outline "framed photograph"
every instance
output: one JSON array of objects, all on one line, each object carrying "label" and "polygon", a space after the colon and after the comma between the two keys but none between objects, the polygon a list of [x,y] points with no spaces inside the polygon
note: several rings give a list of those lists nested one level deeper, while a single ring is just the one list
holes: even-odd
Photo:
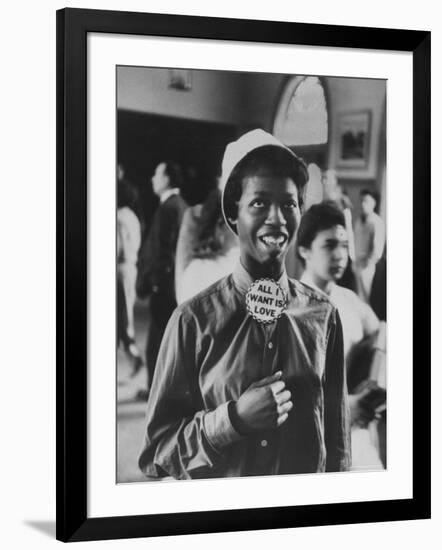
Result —
[{"label": "framed photograph", "polygon": [[[74,541],[430,518],[430,214],[430,32],[73,9],[57,11],[57,539]],[[311,209],[325,207],[339,217],[328,229],[344,235],[342,264],[330,271],[332,281],[354,274],[353,304],[342,313],[330,294],[307,278],[313,243],[293,239]],[[270,209],[261,227],[280,228],[259,236],[254,246],[243,236],[253,234],[240,200],[229,198],[238,164],[244,171],[266,166],[251,178],[243,171],[240,190],[265,187],[265,200],[253,201],[254,216],[284,195],[284,204]],[[364,374],[350,369],[345,330],[356,326],[355,314],[363,300],[373,307],[370,360]],[[369,277],[370,257],[358,256],[367,219],[380,251]],[[250,153],[282,154],[278,162],[259,156],[259,163],[241,163]],[[252,271],[267,253],[275,272]],[[350,413],[349,402],[369,413],[367,418]],[[210,279],[208,266],[216,256],[217,276]],[[400,200],[396,202],[398,180],[402,183]]]},{"label": "framed photograph", "polygon": [[190,70],[170,69],[169,74],[170,79],[169,80],[169,87],[178,90],[190,90],[192,87],[192,74]]},{"label": "framed photograph", "polygon": [[369,162],[371,121],[371,112],[367,110],[366,111],[344,112],[340,114],[338,123],[339,125],[339,141],[338,164],[340,168],[357,168],[362,169],[367,167]]}]

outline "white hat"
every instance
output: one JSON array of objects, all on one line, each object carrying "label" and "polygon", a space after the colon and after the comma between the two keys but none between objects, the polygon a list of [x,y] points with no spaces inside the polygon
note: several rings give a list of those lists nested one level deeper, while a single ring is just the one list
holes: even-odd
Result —
[{"label": "white hat", "polygon": [[307,168],[303,160],[298,157],[287,147],[280,142],[277,138],[261,129],[256,129],[246,133],[237,140],[228,144],[225,151],[222,163],[221,188],[222,190],[222,210],[225,221],[229,228],[236,233],[236,228],[228,219],[225,213],[224,202],[227,184],[234,169],[243,158],[256,149],[266,146],[275,146],[287,152],[292,157],[305,180],[303,184],[307,183],[308,177],[308,173]]}]

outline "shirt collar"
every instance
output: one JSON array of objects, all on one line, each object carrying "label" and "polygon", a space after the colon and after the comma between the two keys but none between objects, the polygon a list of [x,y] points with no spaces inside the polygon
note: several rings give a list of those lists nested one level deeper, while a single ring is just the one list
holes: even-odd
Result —
[{"label": "shirt collar", "polygon": [[[256,279],[252,278],[248,271],[242,265],[241,261],[239,261],[233,273],[233,280],[235,285],[240,291],[245,293]],[[284,268],[283,273],[277,281],[276,281],[288,295],[289,290],[289,286],[287,274]]]},{"label": "shirt collar", "polygon": [[300,282],[327,296],[329,296],[333,294],[333,290],[336,284],[332,284],[330,294],[328,294],[324,291],[319,288],[313,281],[313,280],[305,270],[304,272],[300,279]]},{"label": "shirt collar", "polygon": [[160,199],[160,203],[163,204],[167,199],[173,195],[176,195],[180,193],[180,190],[177,188],[170,188],[172,189],[168,189],[161,194]]}]

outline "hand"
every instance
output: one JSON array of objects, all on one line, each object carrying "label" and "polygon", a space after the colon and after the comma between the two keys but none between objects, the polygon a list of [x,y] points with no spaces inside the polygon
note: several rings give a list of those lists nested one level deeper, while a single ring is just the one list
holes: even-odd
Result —
[{"label": "hand", "polygon": [[379,387],[375,382],[369,380],[361,383],[356,389],[356,393],[349,396],[349,403],[352,423],[364,428],[385,409],[386,395],[385,390]]},{"label": "hand", "polygon": [[235,405],[235,409],[240,431],[245,434],[271,429],[275,429],[280,426],[287,420],[289,411],[293,408],[290,391],[285,390],[285,383],[281,380],[282,372],[279,371],[272,375],[250,385],[248,389],[242,394]]},{"label": "hand", "polygon": [[356,270],[365,269],[368,265],[368,260],[365,258],[361,258],[357,260],[353,263],[353,265]]},{"label": "hand", "polygon": [[351,422],[352,425],[356,425],[362,428],[366,428],[374,416],[373,411],[366,407],[364,400],[365,395],[367,395],[369,390],[365,389],[359,394],[352,394],[348,396],[349,403]]}]

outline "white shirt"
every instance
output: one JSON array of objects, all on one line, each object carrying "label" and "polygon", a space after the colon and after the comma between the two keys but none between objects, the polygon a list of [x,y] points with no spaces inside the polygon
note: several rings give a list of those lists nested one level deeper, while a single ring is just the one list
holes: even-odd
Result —
[{"label": "white shirt", "polygon": [[382,219],[373,211],[364,221],[360,218],[356,221],[354,231],[355,245],[356,261],[368,261],[374,263],[378,261],[382,255],[385,244],[385,225]]},{"label": "white shirt", "polygon": [[[318,288],[305,272],[301,278],[301,282],[327,295],[332,303],[338,310],[343,329],[344,353],[345,358],[353,345],[357,343],[364,337],[378,331],[380,326],[379,320],[369,305],[364,302],[352,291],[333,283],[328,294]],[[372,435],[368,429],[353,426],[351,434],[352,456],[352,470],[378,470],[383,469],[378,452],[372,440]]]},{"label": "white shirt", "polygon": [[132,210],[128,207],[123,207],[117,209],[117,242],[119,262],[130,263],[135,265],[137,261],[138,252],[141,242],[141,227],[138,218]]},{"label": "white shirt", "polygon": [[160,198],[160,202],[161,204],[165,202],[170,196],[180,194],[180,192],[179,188],[170,188],[172,189],[168,189],[161,194]]},{"label": "white shirt", "polygon": [[[361,341],[364,337],[372,334],[378,331],[380,324],[377,317],[369,305],[365,303],[352,291],[333,283],[330,290],[328,297],[332,303],[338,310],[343,329],[344,347],[345,358],[352,347],[352,346]],[[301,282],[321,292],[326,293],[322,291],[316,286],[308,275],[305,272],[301,278]]]},{"label": "white shirt", "polygon": [[183,271],[176,286],[176,291],[177,303],[180,304],[195,295],[220,279],[231,273],[234,269],[239,259],[239,247],[235,246],[224,254],[216,256],[212,258],[194,258]]}]

